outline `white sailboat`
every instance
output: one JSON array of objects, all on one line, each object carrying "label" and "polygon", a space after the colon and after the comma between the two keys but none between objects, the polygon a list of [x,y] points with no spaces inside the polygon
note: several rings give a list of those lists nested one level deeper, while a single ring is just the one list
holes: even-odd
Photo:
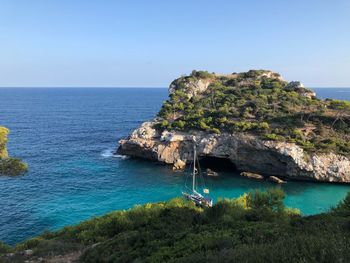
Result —
[{"label": "white sailboat", "polygon": [[189,190],[191,191],[186,192],[182,192],[182,195],[188,200],[192,201],[197,205],[203,207],[212,207],[214,201],[210,198],[209,193],[209,189],[205,188],[204,187],[203,192],[206,196],[203,195],[199,193],[196,189],[196,177],[198,174],[198,170],[196,167],[197,158],[196,141],[194,136],[193,141],[194,147],[193,151],[194,151],[193,161],[192,182],[192,189]]}]

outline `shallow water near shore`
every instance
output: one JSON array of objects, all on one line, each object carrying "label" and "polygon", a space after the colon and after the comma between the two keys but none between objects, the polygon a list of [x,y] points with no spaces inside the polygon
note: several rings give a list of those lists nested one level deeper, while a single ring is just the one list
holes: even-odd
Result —
[{"label": "shallow water near shore", "polygon": [[[170,167],[156,163],[112,155],[119,139],[126,136],[143,121],[150,119],[154,116],[167,96],[167,89],[136,88],[132,89],[118,89],[90,88],[72,89],[66,88],[12,89],[0,88],[0,124],[11,129],[9,148],[10,155],[22,158],[29,164],[29,173],[21,177],[0,177],[0,240],[13,244],[37,235],[46,230],[55,230],[67,225],[76,224],[84,220],[118,209],[126,209],[138,204],[167,200],[180,195],[184,184],[184,177],[182,173],[172,171]],[[289,182],[281,187],[287,192],[286,206],[298,208],[306,215],[322,212],[337,204],[350,190],[350,185],[331,184],[304,182]],[[219,197],[236,197],[255,188],[264,189],[275,184],[240,177],[233,172],[224,172],[217,178],[208,178],[206,182],[216,200]],[[316,89],[318,96],[324,98],[350,99],[350,89]]]}]

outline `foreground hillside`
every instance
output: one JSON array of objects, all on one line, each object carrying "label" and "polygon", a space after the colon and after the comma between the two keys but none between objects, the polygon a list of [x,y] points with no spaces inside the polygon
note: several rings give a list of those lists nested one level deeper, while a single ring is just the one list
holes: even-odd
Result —
[{"label": "foreground hillside", "polygon": [[246,72],[223,75],[194,70],[191,75],[178,78],[171,83],[169,89],[169,99],[165,101],[156,118],[152,121],[144,123],[126,139],[120,141],[118,153],[178,165],[191,161],[193,143],[192,138],[194,134],[197,139],[198,153],[200,158],[211,157],[225,159],[234,164],[238,170],[263,174],[267,176],[280,176],[286,179],[346,183],[350,183],[350,102],[338,100],[320,100],[312,90],[306,88],[298,81],[287,82],[277,73],[264,70],[253,70]]},{"label": "foreground hillside", "polygon": [[21,262],[25,260],[53,262],[68,262],[68,260],[78,260],[82,262],[294,262],[350,262],[350,194],[335,208],[327,213],[306,217],[300,216],[297,210],[289,209],[283,205],[284,193],[278,189],[270,189],[266,192],[253,192],[233,200],[221,200],[211,208],[205,209],[199,209],[192,204],[181,199],[174,199],[168,202],[138,206],[126,211],[117,211],[82,223],[73,227],[67,227],[57,232],[48,232],[39,237],[31,239],[13,248],[4,245],[0,246],[0,262]]},{"label": "foreground hillside", "polygon": [[10,175],[10,176],[22,174],[26,172],[28,168],[27,165],[20,160],[18,159],[9,157],[8,154],[6,146],[7,142],[7,138],[9,131],[7,128],[0,126],[0,175]]}]

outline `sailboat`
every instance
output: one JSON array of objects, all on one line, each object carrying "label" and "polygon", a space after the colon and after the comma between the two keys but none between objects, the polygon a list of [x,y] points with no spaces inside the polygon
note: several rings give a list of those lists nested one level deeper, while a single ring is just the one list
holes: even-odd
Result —
[{"label": "sailboat", "polygon": [[[190,191],[181,192],[184,197],[184,198],[193,202],[198,206],[203,207],[212,207],[214,201],[210,198],[209,193],[209,189],[205,188],[203,190],[203,194],[205,194],[205,196],[198,192],[196,188],[196,176],[199,175],[198,170],[196,167],[197,156],[196,143],[195,137],[193,137],[193,142],[194,147],[193,151],[194,153],[193,160],[192,181],[192,189],[187,189]],[[199,163],[198,166],[199,168]]]}]

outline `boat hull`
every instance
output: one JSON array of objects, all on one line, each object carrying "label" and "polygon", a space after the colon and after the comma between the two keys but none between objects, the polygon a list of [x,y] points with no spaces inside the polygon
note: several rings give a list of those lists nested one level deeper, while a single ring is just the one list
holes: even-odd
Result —
[{"label": "boat hull", "polygon": [[195,203],[197,206],[204,207],[212,207],[213,203],[211,199],[206,198],[199,194],[193,193],[191,194],[183,192],[182,194],[184,198]]}]

